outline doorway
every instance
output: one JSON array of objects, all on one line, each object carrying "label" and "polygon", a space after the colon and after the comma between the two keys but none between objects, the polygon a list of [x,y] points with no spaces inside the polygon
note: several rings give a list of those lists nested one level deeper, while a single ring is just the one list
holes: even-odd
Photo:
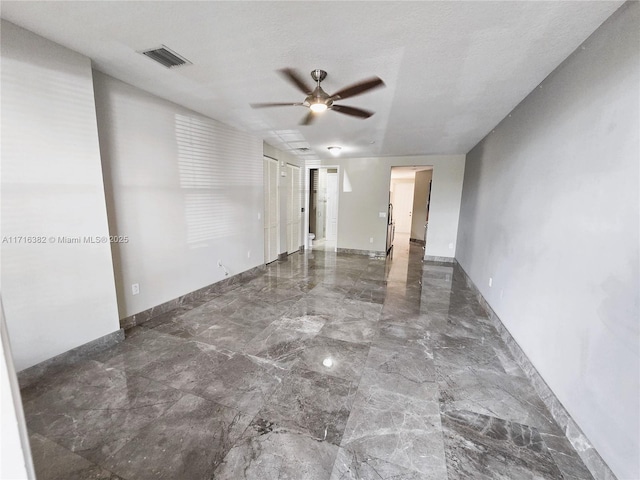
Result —
[{"label": "doorway", "polygon": [[408,253],[410,243],[417,243],[425,247],[431,184],[433,168],[429,166],[410,166],[406,167],[392,167],[389,191],[390,212],[393,212],[392,218],[388,219],[394,235],[388,236],[387,254],[393,250]]},{"label": "doorway", "polygon": [[309,172],[309,196],[307,246],[311,249],[333,251],[337,250],[338,205],[339,183],[338,168],[311,168]]},{"label": "doorway", "polygon": [[287,180],[288,186],[287,209],[287,253],[290,254],[298,251],[302,243],[300,238],[301,230],[301,222],[302,218],[301,207],[300,167],[291,164],[287,164]]}]

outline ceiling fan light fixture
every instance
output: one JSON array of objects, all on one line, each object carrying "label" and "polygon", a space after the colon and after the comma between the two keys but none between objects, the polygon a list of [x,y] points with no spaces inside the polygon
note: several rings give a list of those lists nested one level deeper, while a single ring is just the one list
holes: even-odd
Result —
[{"label": "ceiling fan light fixture", "polygon": [[310,125],[318,115],[328,110],[357,118],[365,119],[370,117],[375,113],[364,109],[333,103],[337,100],[341,101],[364,93],[376,88],[384,86],[384,82],[379,77],[373,77],[342,89],[332,95],[330,95],[322,89],[321,82],[326,78],[327,74],[324,70],[316,69],[311,72],[311,76],[316,84],[315,88],[309,86],[295,70],[290,68],[284,68],[279,71],[285,78],[301,92],[305,94],[305,99],[302,103],[288,102],[281,102],[255,103],[251,104],[251,108],[258,108],[288,106],[301,106],[310,109],[306,116],[301,120],[300,125]]},{"label": "ceiling fan light fixture", "polygon": [[315,113],[321,113],[327,110],[327,108],[328,108],[326,104],[322,102],[317,102],[319,103],[312,103],[309,108]]},{"label": "ceiling fan light fixture", "polygon": [[339,156],[341,152],[342,147],[338,146],[329,146],[327,148],[331,154],[331,155],[335,156]]}]

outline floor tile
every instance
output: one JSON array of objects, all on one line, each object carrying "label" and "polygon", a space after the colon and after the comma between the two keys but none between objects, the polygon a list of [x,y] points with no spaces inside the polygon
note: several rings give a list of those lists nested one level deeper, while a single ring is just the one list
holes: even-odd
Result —
[{"label": "floor tile", "polygon": [[185,343],[182,348],[169,352],[140,369],[137,373],[142,376],[156,380],[177,389],[189,392],[195,392],[214,381],[224,361],[232,356],[233,352],[218,348],[201,342],[191,341]]},{"label": "floor tile", "polygon": [[105,460],[105,465],[111,470],[126,478],[134,478],[138,480],[183,479],[197,479],[210,478],[216,468],[248,425],[251,417],[242,415],[236,410],[225,407],[192,395],[185,395],[160,418],[145,428],[114,455]]},{"label": "floor tile", "polygon": [[38,434],[33,434],[30,438],[31,451],[36,475],[38,480],[122,480],[117,475],[93,463],[46,438]]},{"label": "floor tile", "polygon": [[331,443],[338,445],[342,437],[356,392],[356,385],[350,381],[309,371],[296,368],[287,376],[276,390],[262,410],[257,413],[255,421],[267,422],[291,432],[305,435],[317,441]]},{"label": "floor tile", "polygon": [[269,423],[256,422],[248,428],[242,440],[234,445],[213,476],[216,480],[281,480],[285,479],[328,480],[338,451],[338,447],[326,441],[318,441],[303,434],[291,432],[284,428],[277,427]]},{"label": "floor tile", "polygon": [[360,385],[342,441],[341,446],[362,457],[371,456],[420,473],[424,479],[439,479],[446,478],[446,471],[439,409],[437,399],[437,386],[433,383],[421,386],[423,395],[417,394],[416,387],[412,382],[404,381],[410,385],[409,389],[390,390],[377,383],[364,385]]},{"label": "floor tile", "polygon": [[238,409],[246,414],[253,415],[259,410],[281,380],[284,373],[270,364],[252,356],[225,350],[197,342],[190,342],[182,349],[169,354],[153,362],[138,373],[186,392],[190,392],[221,404]]},{"label": "floor tile", "polygon": [[366,368],[390,375],[397,376],[415,383],[433,382],[436,378],[435,371],[435,367],[432,355],[427,354],[424,349],[402,348],[403,349],[385,347],[371,346],[366,363]]},{"label": "floor tile", "polygon": [[442,411],[464,410],[500,418],[535,427],[542,432],[562,434],[550,413],[527,379],[480,369],[469,368],[452,374],[438,375],[438,382],[440,390],[441,405]]},{"label": "floor tile", "polygon": [[158,418],[184,395],[177,390],[145,378],[127,375],[120,370],[110,369],[101,373],[96,372],[92,382],[88,379],[80,383],[65,383],[53,389],[24,405],[28,428],[31,433],[38,433],[91,461],[98,463],[119,450],[143,428]]},{"label": "floor tile", "polygon": [[136,335],[128,337],[122,342],[112,348],[92,356],[93,359],[105,364],[108,367],[134,371],[143,367],[155,359],[169,351],[181,348],[184,343],[183,340],[170,335],[166,335],[156,331],[141,329]]},{"label": "floor tile", "polygon": [[346,449],[341,447],[336,458],[330,480],[421,480],[424,478],[421,473],[387,462],[367,454],[363,454]]},{"label": "floor tile", "polygon": [[297,317],[285,317],[275,321],[247,344],[243,350],[247,353],[262,358],[281,368],[290,368],[298,362],[300,356],[305,348],[305,341],[314,338],[321,330],[327,321],[325,316],[309,315],[305,315]]},{"label": "floor tile", "polygon": [[287,372],[275,367],[269,363],[252,356],[241,354],[235,354],[222,363],[216,375],[207,384],[199,386],[195,391],[204,397],[226,406],[231,407],[251,416],[255,415],[262,407],[281,383]]},{"label": "floor tile", "polygon": [[444,334],[434,334],[429,337],[429,342],[433,349],[434,355],[434,360],[439,372],[448,373],[453,373],[471,369],[476,370],[484,370],[502,374],[506,373],[503,367],[503,363],[496,352],[496,348],[499,344],[497,339],[479,340],[466,337],[455,337]]},{"label": "floor tile", "polygon": [[228,319],[217,323],[199,333],[192,338],[196,341],[209,344],[223,348],[236,351],[242,351],[248,343],[265,329],[271,321],[262,319],[255,324],[242,323],[238,323],[230,319]]},{"label": "floor tile", "polygon": [[378,328],[377,336],[372,340],[372,345],[387,348],[394,349],[402,347],[417,349],[421,349],[425,351],[432,351],[429,347],[429,332],[422,329],[394,323],[380,322]]},{"label": "floor tile", "polygon": [[446,479],[446,470],[439,414],[427,415],[407,411],[385,410],[364,405],[355,407],[350,417],[341,446],[364,456],[370,455],[400,466],[419,472],[426,479]]},{"label": "floor tile", "polygon": [[323,374],[358,382],[362,373],[366,360],[368,354],[369,346],[365,344],[348,342],[320,336],[317,336],[305,342],[304,347],[299,353],[297,366],[303,368]]},{"label": "floor tile", "polygon": [[321,336],[354,343],[370,343],[377,333],[376,325],[378,320],[363,318],[345,317],[332,318],[326,323],[320,333]]},{"label": "floor tile", "polygon": [[492,480],[498,478],[536,480],[541,479],[552,480],[564,478],[543,442],[538,431],[534,428],[488,416],[462,411],[445,413],[442,418],[446,449],[448,479],[473,479]]}]

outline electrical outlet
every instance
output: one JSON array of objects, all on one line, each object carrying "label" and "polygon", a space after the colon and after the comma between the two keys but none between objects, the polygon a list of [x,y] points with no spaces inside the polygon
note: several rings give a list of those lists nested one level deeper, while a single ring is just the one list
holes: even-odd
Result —
[{"label": "electrical outlet", "polygon": [[379,218],[386,218],[386,212],[379,212]]},{"label": "electrical outlet", "polygon": [[373,243],[374,240],[372,236],[371,238],[370,236],[369,243]]},{"label": "electrical outlet", "polygon": [[492,277],[489,277],[489,282],[488,280],[489,287],[492,287]]},{"label": "electrical outlet", "polygon": [[453,249],[454,248],[454,244],[453,243],[449,243],[448,247],[449,249]]},{"label": "electrical outlet", "polygon": [[257,216],[258,220],[262,219],[261,218],[261,213],[258,213]]},{"label": "electrical outlet", "polygon": [[251,258],[251,250],[248,250],[247,253],[247,258]]},{"label": "electrical outlet", "polygon": [[140,291],[139,288],[139,284],[137,283],[134,284],[133,283],[131,287],[132,291],[132,295],[138,295]]}]

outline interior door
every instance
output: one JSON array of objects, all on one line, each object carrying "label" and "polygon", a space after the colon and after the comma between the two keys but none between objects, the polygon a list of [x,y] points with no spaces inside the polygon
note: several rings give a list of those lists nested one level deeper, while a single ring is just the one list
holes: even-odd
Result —
[{"label": "interior door", "polygon": [[404,233],[409,234],[411,231],[411,219],[413,204],[414,186],[414,182],[397,182],[394,187],[393,198],[393,212],[395,216],[395,229],[396,233]]},{"label": "interior door", "polygon": [[287,164],[287,178],[289,183],[288,193],[289,191],[287,214],[287,252],[292,253],[299,250],[301,243],[301,223],[302,219],[301,206],[301,189],[300,180],[301,182],[300,167]]},{"label": "interior door", "polygon": [[269,263],[277,260],[278,254],[279,211],[278,196],[278,161],[264,156],[264,233],[265,263]]},{"label": "interior door", "polygon": [[338,210],[337,206],[338,192],[338,174],[337,173],[327,173],[327,191],[326,236],[326,242],[334,244],[337,242],[337,226]]}]

